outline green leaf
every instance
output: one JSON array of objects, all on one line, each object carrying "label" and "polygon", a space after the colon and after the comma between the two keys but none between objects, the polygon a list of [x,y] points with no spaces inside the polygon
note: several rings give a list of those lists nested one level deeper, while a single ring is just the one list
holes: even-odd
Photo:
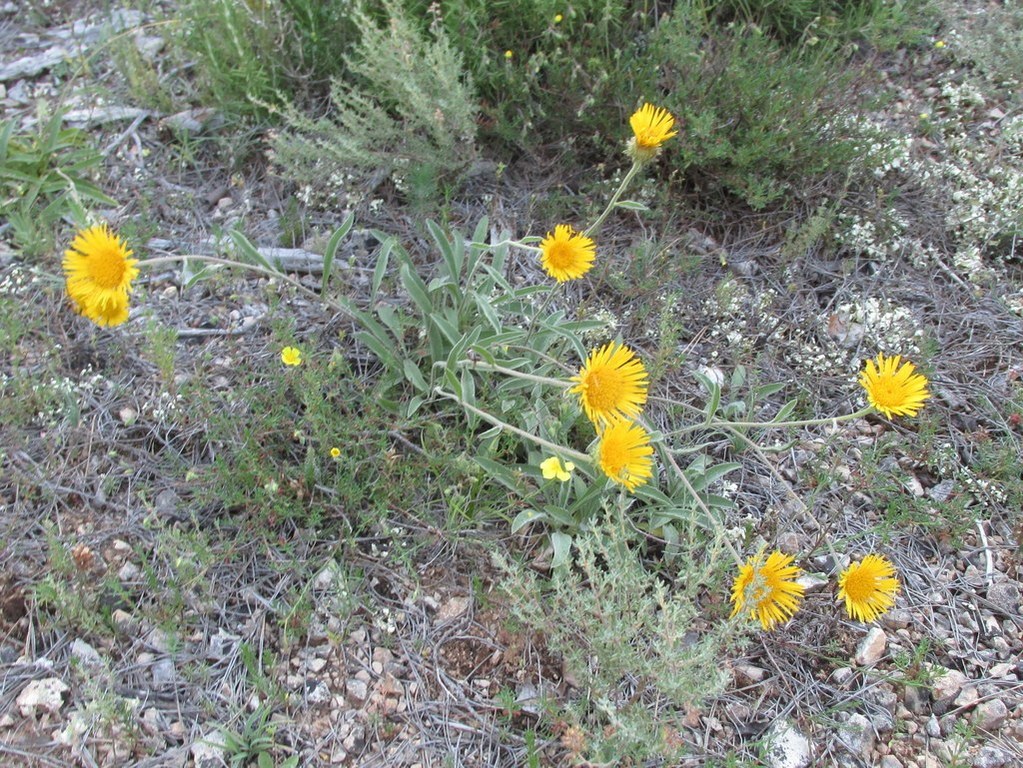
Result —
[{"label": "green leaf", "polygon": [[797,399],[792,399],[784,404],[779,410],[772,421],[777,422],[787,421],[794,411],[797,405]]},{"label": "green leaf", "polygon": [[625,200],[616,202],[615,207],[622,208],[622,209],[641,212],[649,212],[651,209],[647,206],[637,201]]},{"label": "green leaf", "polygon": [[516,493],[521,493],[522,489],[521,484],[517,480],[514,474],[505,465],[478,455],[474,459],[487,474],[491,480],[495,480],[499,483]]},{"label": "green leaf", "polygon": [[267,260],[241,231],[232,228],[228,234],[235,248],[236,256],[244,263],[248,263],[261,267],[267,271],[279,273],[281,271],[276,268]]},{"label": "green leaf", "polygon": [[417,395],[412,397],[408,402],[405,411],[405,419],[411,419],[424,403],[426,400],[422,397]]},{"label": "green leaf", "polygon": [[392,371],[401,371],[403,367],[400,361],[396,350],[381,339],[368,331],[364,330],[355,331],[354,337],[371,350],[385,367]]},{"label": "green leaf", "polygon": [[405,359],[403,362],[404,375],[414,387],[423,392],[429,391],[429,387],[419,367],[411,360]]},{"label": "green leaf", "polygon": [[332,235],[328,241],[324,254],[323,261],[323,272],[321,286],[321,296],[325,296],[328,286],[330,277],[332,273],[332,267],[336,254],[341,242],[348,234],[354,224],[355,218],[354,212],[350,212],[344,221]]},{"label": "green leaf", "polygon": [[396,242],[394,238],[388,237],[383,241],[378,254],[372,278],[371,294],[371,298],[375,298],[377,295],[387,268],[390,254]]},{"label": "green leaf", "polygon": [[462,391],[461,384],[456,371],[451,368],[445,367],[443,375],[445,383],[452,392],[454,394],[460,399],[462,399]]},{"label": "green leaf", "polygon": [[424,318],[429,316],[434,309],[425,284],[408,263],[403,263],[399,271],[400,276],[403,284],[410,297],[419,309]]},{"label": "green leaf", "polygon": [[441,252],[447,276],[456,284],[460,279],[464,250],[451,241],[440,225],[429,219],[426,223],[429,233]]},{"label": "green leaf", "polygon": [[550,536],[553,549],[552,567],[556,568],[566,564],[570,561],[571,550],[573,539],[570,535],[560,532],[552,532]]},{"label": "green leaf", "polygon": [[526,526],[532,523],[545,521],[546,517],[545,513],[532,509],[527,509],[520,512],[513,520],[511,526],[511,533],[516,533]]}]

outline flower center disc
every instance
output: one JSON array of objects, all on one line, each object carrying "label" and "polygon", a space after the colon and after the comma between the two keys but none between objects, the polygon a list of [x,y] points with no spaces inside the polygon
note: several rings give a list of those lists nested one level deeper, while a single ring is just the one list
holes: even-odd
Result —
[{"label": "flower center disc", "polygon": [[584,386],[587,400],[593,410],[608,411],[617,409],[621,403],[623,396],[624,382],[619,371],[612,369],[599,372],[590,372],[585,375]]},{"label": "flower center disc", "polygon": [[90,277],[100,286],[107,289],[116,289],[122,285],[126,266],[126,261],[118,250],[111,248],[105,248],[97,251],[88,261]]}]

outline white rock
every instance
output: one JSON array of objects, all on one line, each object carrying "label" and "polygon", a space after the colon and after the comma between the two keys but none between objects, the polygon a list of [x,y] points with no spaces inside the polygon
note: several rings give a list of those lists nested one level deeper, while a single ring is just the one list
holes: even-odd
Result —
[{"label": "white rock", "polygon": [[947,701],[956,697],[968,681],[967,676],[958,670],[952,670],[941,667],[936,667],[932,670],[937,677],[932,686],[932,692],[933,696],[936,701]]},{"label": "white rock", "polygon": [[17,697],[16,704],[23,717],[34,717],[39,709],[51,713],[56,713],[61,709],[64,703],[64,696],[70,689],[61,679],[54,677],[30,681]]},{"label": "white rock", "polygon": [[214,729],[204,732],[203,736],[190,746],[190,753],[194,762],[195,768],[221,768],[225,763],[225,751],[223,747],[223,735]]},{"label": "white rock", "polygon": [[1002,768],[1009,765],[1010,756],[1000,749],[996,747],[988,745],[981,748],[975,757],[972,764],[973,768]]},{"label": "white rock", "polygon": [[346,691],[349,697],[359,702],[364,702],[368,697],[368,687],[367,682],[353,678],[346,682]]},{"label": "white rock", "polygon": [[139,577],[141,572],[139,567],[135,563],[128,561],[118,571],[118,580],[123,583],[128,582],[135,582]]},{"label": "white rock", "polygon": [[76,638],[72,643],[70,651],[72,659],[84,667],[98,667],[102,666],[102,658],[96,649],[88,643],[83,640]]},{"label": "white rock", "polygon": [[855,756],[868,761],[873,750],[875,741],[875,734],[870,720],[862,714],[854,712],[840,729],[838,733],[838,740]]},{"label": "white rock", "polygon": [[152,677],[154,687],[158,689],[171,686],[177,681],[177,673],[173,661],[168,658],[163,658],[156,662],[152,668]]},{"label": "white rock", "polygon": [[973,717],[973,724],[978,728],[985,731],[994,731],[1001,727],[1005,722],[1008,716],[1008,709],[1005,703],[1000,699],[993,699],[981,703],[977,707]]},{"label": "white rock", "polygon": [[770,768],[807,768],[810,764],[812,757],[810,741],[788,721],[778,721],[771,728],[767,737],[767,763]]},{"label": "white rock", "polygon": [[444,623],[460,617],[467,611],[469,604],[469,598],[456,596],[448,599],[440,608],[437,613],[436,618],[438,623]]},{"label": "white rock", "polygon": [[877,626],[871,628],[866,636],[861,642],[858,648],[854,659],[856,663],[861,666],[868,666],[877,662],[883,655],[887,645],[887,637],[883,629]]},{"label": "white rock", "polygon": [[767,674],[767,670],[753,665],[745,664],[736,664],[733,669],[736,680],[742,685],[759,683],[763,681]]},{"label": "white rock", "polygon": [[20,78],[33,77],[72,57],[64,47],[57,46],[34,56],[23,57],[0,67],[0,81],[7,81]]}]

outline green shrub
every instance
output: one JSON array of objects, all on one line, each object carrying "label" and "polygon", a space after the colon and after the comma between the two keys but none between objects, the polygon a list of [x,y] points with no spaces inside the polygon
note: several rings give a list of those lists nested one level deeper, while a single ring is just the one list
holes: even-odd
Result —
[{"label": "green shrub", "polygon": [[51,115],[40,114],[35,129],[16,133],[17,120],[0,121],[0,219],[8,219],[14,244],[28,257],[39,257],[53,250],[55,230],[63,218],[73,217],[81,221],[85,216],[82,205],[86,202],[109,206],[116,205],[95,183],[103,157],[91,144],[86,133],[77,129],[63,127],[63,112],[58,111]]},{"label": "green shrub", "polygon": [[621,121],[635,106],[636,95],[650,90],[657,69],[641,55],[649,35],[657,23],[657,14],[623,0],[585,0],[567,5],[561,0],[458,0],[444,4],[441,22],[477,85],[486,136],[507,144],[530,148],[552,141],[591,142],[599,154],[607,154],[608,144],[619,142]]},{"label": "green shrub", "polygon": [[330,0],[185,0],[177,11],[177,40],[194,63],[199,86],[206,92],[207,101],[232,114],[267,118],[269,105],[279,102],[282,93],[298,103],[306,104],[325,94],[329,78],[344,72],[343,54],[350,49],[356,37],[349,4]]},{"label": "green shrub", "polygon": [[[555,568],[549,581],[539,580],[532,570],[497,559],[506,576],[499,586],[509,597],[508,605],[514,616],[529,628],[542,634],[551,650],[563,657],[566,673],[573,676],[586,697],[568,705],[568,719],[586,735],[585,757],[600,762],[628,755],[639,762],[658,757],[677,757],[678,746],[665,739],[666,725],[688,707],[722,691],[728,678],[719,661],[740,636],[728,622],[717,621],[712,629],[702,631],[699,591],[715,580],[714,550],[703,547],[678,561],[680,570],[671,586],[644,563],[621,510],[611,510],[607,520],[575,538],[577,549],[573,567]],[[658,715],[652,715],[650,701],[659,698]]]},{"label": "green shrub", "polygon": [[349,77],[333,79],[331,87],[332,113],[319,119],[311,119],[293,106],[284,110],[287,127],[273,142],[277,162],[284,176],[308,188],[314,195],[330,197],[351,180],[350,171],[393,173],[399,190],[404,184],[414,200],[436,190],[439,179],[451,179],[476,159],[475,138],[477,108],[471,78],[464,75],[459,54],[451,47],[441,27],[434,27],[432,39],[423,34],[396,2],[386,2],[387,21],[382,27],[361,9],[352,14],[362,36],[352,56],[346,59]]},{"label": "green shrub", "polygon": [[[778,39],[787,43],[812,40],[816,38],[833,38],[844,39],[866,30],[874,24],[890,16],[900,15],[905,4],[901,2],[887,3],[883,0],[721,0],[711,6],[713,15],[721,22],[737,21],[756,25]],[[705,4],[698,0],[687,0],[690,6],[706,9]]]},{"label": "green shrub", "polygon": [[666,94],[663,103],[685,125],[671,156],[689,180],[709,190],[733,193],[754,208],[762,208],[831,174],[844,178],[862,159],[867,161],[861,148],[878,134],[861,116],[863,100],[855,95],[866,74],[848,65],[847,56],[836,46],[823,43],[791,49],[751,27],[734,26],[724,29],[702,24],[690,14],[679,13],[662,23],[657,32],[651,57],[662,64]]}]

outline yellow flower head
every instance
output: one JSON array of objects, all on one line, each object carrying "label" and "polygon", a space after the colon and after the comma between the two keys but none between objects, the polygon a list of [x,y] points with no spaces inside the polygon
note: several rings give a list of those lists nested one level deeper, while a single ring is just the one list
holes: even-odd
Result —
[{"label": "yellow flower head", "polygon": [[866,392],[869,404],[889,418],[896,416],[915,416],[931,394],[926,389],[928,382],[924,375],[914,373],[915,369],[914,365],[907,361],[900,366],[901,356],[886,358],[883,354],[879,354],[876,361],[868,360],[859,380]]},{"label": "yellow flower head", "polygon": [[633,419],[638,416],[647,398],[647,373],[642,363],[631,349],[612,341],[591,353],[578,373],[570,380],[577,383],[567,391],[572,394],[578,394],[583,408],[588,418],[598,427],[617,418]]},{"label": "yellow flower head", "polygon": [[629,153],[637,160],[648,160],[655,156],[664,142],[678,134],[678,130],[674,130],[675,122],[674,117],[666,110],[646,103],[630,117],[630,122],[634,135],[629,144]]},{"label": "yellow flower head", "polygon": [[553,20],[555,24],[560,24],[563,20],[563,15],[559,13],[555,15]]},{"label": "yellow flower head", "polygon": [[867,623],[871,622],[889,610],[894,604],[894,596],[899,592],[899,583],[895,576],[896,571],[893,565],[883,556],[868,554],[859,562],[854,562],[839,575],[838,582],[838,598],[844,601],[847,613],[856,620]]},{"label": "yellow flower head", "polygon": [[335,459],[339,458],[341,455],[341,450],[337,447],[332,447],[329,452],[331,457]]},{"label": "yellow flower head", "polygon": [[511,60],[514,56],[514,52],[513,51],[509,49],[504,52],[504,56],[507,60]]},{"label": "yellow flower head", "polygon": [[797,611],[804,592],[804,587],[795,581],[801,570],[792,564],[794,558],[775,550],[764,561],[761,553],[753,556],[741,567],[732,587],[731,601],[734,605],[732,616],[748,610],[751,618],[757,618],[764,629],[769,631],[776,623],[785,621]]},{"label": "yellow flower head", "polygon": [[548,480],[555,479],[561,482],[565,482],[569,480],[571,476],[571,472],[576,468],[573,462],[565,462],[563,466],[559,458],[555,456],[551,456],[543,461],[540,465],[543,477]]},{"label": "yellow flower head", "polygon": [[650,444],[650,436],[640,425],[624,420],[615,420],[600,431],[597,453],[597,461],[602,471],[613,481],[632,491],[653,476],[652,448]]},{"label": "yellow flower head", "polygon": [[93,226],[79,232],[64,255],[63,263],[66,279],[66,289],[78,312],[101,326],[113,326],[124,322],[128,316],[128,302],[132,281],[139,273],[136,267],[137,260],[131,258],[132,252],[121,238],[111,232],[106,224]]},{"label": "yellow flower head", "polygon": [[283,348],[280,354],[280,357],[283,364],[289,366],[299,366],[302,362],[302,354],[300,350],[295,347],[288,346]]},{"label": "yellow flower head", "polygon": [[595,258],[595,244],[592,239],[576,232],[570,225],[560,224],[555,227],[553,234],[549,231],[540,244],[541,254],[541,265],[548,275],[560,283],[582,277],[589,271]]}]

